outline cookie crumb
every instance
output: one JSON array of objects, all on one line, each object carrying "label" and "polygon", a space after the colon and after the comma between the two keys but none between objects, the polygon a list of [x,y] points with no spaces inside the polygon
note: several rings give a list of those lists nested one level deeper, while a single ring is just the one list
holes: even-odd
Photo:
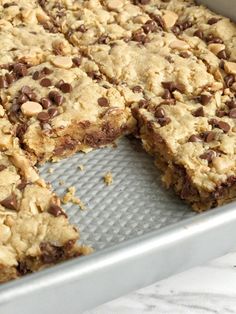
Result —
[{"label": "cookie crumb", "polygon": [[63,180],[59,180],[59,185],[61,186],[65,184],[65,181]]},{"label": "cookie crumb", "polygon": [[86,170],[85,169],[84,165],[80,164],[78,167],[78,169],[80,169],[82,171]]},{"label": "cookie crumb", "polygon": [[50,174],[51,174],[55,171],[54,170],[53,168],[49,168],[47,172]]},{"label": "cookie crumb", "polygon": [[62,198],[61,200],[63,204],[66,204],[70,202],[74,204],[79,206],[81,210],[86,210],[87,208],[84,203],[79,199],[81,198],[76,197],[75,194],[76,191],[74,186],[72,186],[68,188],[66,193]]},{"label": "cookie crumb", "polygon": [[104,183],[108,186],[112,184],[113,182],[113,177],[111,172],[108,172],[104,175],[103,180],[104,178]]}]

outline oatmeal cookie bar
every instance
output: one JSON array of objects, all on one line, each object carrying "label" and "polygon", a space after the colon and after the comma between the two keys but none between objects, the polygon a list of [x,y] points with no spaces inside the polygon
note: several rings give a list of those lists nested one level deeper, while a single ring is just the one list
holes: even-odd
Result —
[{"label": "oatmeal cookie bar", "polygon": [[236,119],[235,111],[236,103],[235,99],[223,94],[223,92],[218,92],[213,95],[209,93],[197,99],[190,99],[182,95],[181,100],[175,100],[174,106],[164,102],[162,98],[156,98],[154,103],[146,100],[139,103],[139,107],[132,110],[139,122],[140,136],[145,149],[156,158],[156,162],[160,169],[164,172],[163,181],[167,187],[173,187],[180,196],[183,199],[192,205],[195,210],[201,211],[225,203],[229,202],[236,197],[235,185],[236,179],[235,173],[236,167],[236,153],[235,149],[236,139]]},{"label": "oatmeal cookie bar", "polygon": [[115,87],[108,82],[104,81],[95,64],[80,56],[69,57],[61,56],[52,56],[51,61],[29,68],[26,75],[13,83],[10,87],[2,89],[1,96],[2,102],[7,111],[9,118],[17,127],[17,134],[26,150],[39,161],[43,162],[50,159],[56,159],[67,156],[79,150],[85,151],[112,143],[121,136],[132,132],[135,126],[135,121],[132,117],[130,109],[125,105],[129,99],[140,97],[131,91],[129,95],[123,87]]},{"label": "oatmeal cookie bar", "polygon": [[141,8],[128,1],[118,1],[110,0],[106,1],[90,0],[88,1],[41,1],[42,6],[47,13],[51,16],[58,26],[61,32],[65,34],[68,40],[83,51],[87,48],[85,47],[95,44],[105,44],[112,43],[113,40],[122,39],[127,40],[131,37],[133,32],[140,28],[144,23],[150,20],[149,15],[144,12]]},{"label": "oatmeal cookie bar", "polygon": [[39,177],[38,173],[22,150],[19,148],[18,141],[14,136],[14,128],[4,116],[4,111],[0,106],[0,216],[0,282],[4,282],[38,270],[66,259],[87,253],[89,249],[85,247],[79,247],[75,244],[78,237],[78,232],[73,225],[70,225],[66,215],[60,206],[60,202],[58,198],[50,189],[43,180]]}]

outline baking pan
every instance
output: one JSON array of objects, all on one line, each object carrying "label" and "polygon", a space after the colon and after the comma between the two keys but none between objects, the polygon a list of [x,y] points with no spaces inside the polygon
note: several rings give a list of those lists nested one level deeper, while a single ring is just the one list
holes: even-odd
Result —
[{"label": "baking pan", "polygon": [[[160,174],[153,164],[153,160],[141,148],[135,140],[124,139],[119,142],[118,148],[108,148],[95,151],[88,154],[77,154],[72,157],[55,164],[47,164],[39,170],[46,180],[50,181],[59,195],[63,195],[67,187],[74,186],[77,194],[88,208],[82,212],[76,205],[68,204],[65,207],[73,223],[79,226],[81,231],[81,242],[90,245],[95,248],[96,252],[89,256],[75,259],[0,286],[0,314],[42,314],[64,313],[77,314],[118,297],[129,292],[151,284],[159,280],[205,262],[224,254],[236,247],[236,207],[234,203],[200,214],[196,214],[170,191],[163,190],[160,178]],[[233,19],[236,18],[235,1],[229,0],[219,1],[202,0],[197,1]],[[112,172],[114,183],[109,186],[104,186],[103,177],[108,171]],[[82,164],[85,171],[80,171]]]},{"label": "baking pan", "polygon": [[235,8],[236,0],[197,0],[196,2],[200,4],[202,4],[208,7],[212,10],[218,13],[229,17],[233,20],[236,21],[236,12]]},{"label": "baking pan", "polygon": [[[88,209],[83,211],[74,205],[65,205],[72,222],[80,226],[81,234],[81,242],[91,245],[96,249],[95,253],[89,256],[75,259],[18,280],[0,286],[0,313],[14,314],[18,313],[25,314],[51,313],[63,314],[68,313],[77,314],[117,297],[189,268],[226,253],[236,245],[236,208],[234,203],[224,207],[201,214],[196,214],[171,192],[163,189],[160,179],[160,174],[153,164],[152,158],[147,155],[134,140],[124,139],[119,142],[118,148],[108,148],[95,151],[86,155],[79,154],[58,163],[45,165],[40,171],[46,180],[51,181],[58,194],[63,195],[67,187],[75,186],[77,195],[85,204]],[[109,170],[113,176],[113,184],[109,186],[104,186],[103,177]],[[66,184],[60,185],[59,180],[64,180]],[[85,171],[79,170],[82,164]]]}]

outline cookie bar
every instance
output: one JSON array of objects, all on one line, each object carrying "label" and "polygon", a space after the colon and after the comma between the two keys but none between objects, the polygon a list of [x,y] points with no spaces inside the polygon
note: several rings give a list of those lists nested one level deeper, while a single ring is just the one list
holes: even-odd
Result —
[{"label": "cookie bar", "polygon": [[53,54],[56,55],[67,55],[77,51],[77,49],[73,48],[67,41],[62,34],[49,32],[39,22],[31,23],[32,24],[25,23],[15,26],[6,20],[0,20],[0,39],[1,43],[0,60],[0,69],[10,70],[14,69],[14,63],[20,62],[29,66],[35,65],[40,63],[46,61],[48,56]]},{"label": "cookie bar", "polygon": [[122,41],[114,41],[112,45],[95,45],[88,47],[87,52],[90,57],[98,64],[100,69],[108,78],[126,82],[128,86],[132,89],[139,86],[149,98],[163,95],[165,98],[162,82],[174,81],[178,86],[178,90],[187,95],[192,96],[197,95],[207,86],[217,89],[222,88],[222,83],[216,84],[215,78],[208,70],[207,66],[200,58],[196,57],[190,46],[186,42],[178,40],[175,35],[163,31],[155,33],[155,39],[148,35],[151,40],[144,44],[132,40],[128,42]]},{"label": "cookie bar", "polygon": [[65,34],[68,40],[83,51],[87,48],[85,47],[95,44],[105,44],[112,43],[113,40],[122,39],[127,40],[132,37],[132,33],[141,27],[146,21],[150,20],[149,16],[140,8],[129,1],[118,1],[110,0],[106,1],[90,0],[88,1],[41,1],[42,6],[46,11],[56,22],[61,32]]},{"label": "cookie bar", "polygon": [[69,57],[61,56],[52,56],[50,62],[43,63],[35,67],[30,67],[26,75],[12,84],[8,88],[2,89],[1,98],[10,120],[17,126],[17,135],[26,149],[41,162],[51,159],[58,159],[69,155],[79,150],[85,151],[112,143],[118,138],[133,131],[135,126],[135,120],[132,118],[130,108],[126,107],[127,99],[131,97],[125,93],[125,89],[116,87],[104,80],[95,64],[80,56]]},{"label": "cookie bar", "polygon": [[78,233],[74,226],[69,224],[68,220],[66,215],[60,206],[60,201],[56,196],[39,176],[35,168],[34,169],[24,152],[19,148],[18,141],[14,136],[14,129],[4,116],[4,112],[2,106],[0,109],[0,195],[0,282],[4,282],[38,270],[66,259],[84,254],[89,251],[87,247],[79,247],[75,244],[78,237]]},{"label": "cookie bar", "polygon": [[[200,211],[225,203],[229,202],[236,197],[235,186],[236,179],[235,175],[236,163],[235,145],[236,141],[236,115],[234,114],[236,105],[235,99],[223,93],[223,91],[219,91],[215,93],[207,93],[195,99],[190,99],[183,95],[172,104],[163,101],[161,97],[155,99],[155,103],[145,100],[139,103],[139,107],[132,110],[139,122],[140,134],[141,139],[146,150],[156,158],[156,162],[160,169],[164,172],[163,181],[167,187],[173,187],[180,196],[183,199],[192,205],[195,210]],[[169,86],[169,92],[171,93],[171,86]]]}]

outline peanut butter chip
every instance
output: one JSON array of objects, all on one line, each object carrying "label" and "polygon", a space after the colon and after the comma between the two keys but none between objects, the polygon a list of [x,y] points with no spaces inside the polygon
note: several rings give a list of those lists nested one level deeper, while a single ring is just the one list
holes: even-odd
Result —
[{"label": "peanut butter chip", "polygon": [[224,69],[226,73],[231,74],[236,74],[236,63],[234,62],[225,61],[224,64]]},{"label": "peanut butter chip", "polygon": [[52,61],[51,62],[57,67],[67,69],[71,68],[73,64],[72,59],[70,57],[62,56],[57,56],[50,60]]},{"label": "peanut butter chip", "polygon": [[169,46],[172,49],[182,50],[186,50],[190,48],[190,46],[184,41],[180,40],[176,40],[172,42],[171,42]]},{"label": "peanut butter chip", "polygon": [[171,11],[165,11],[165,13],[162,17],[162,19],[164,22],[166,28],[170,28],[174,26],[178,18],[178,15],[175,13]]},{"label": "peanut butter chip", "polygon": [[209,50],[216,55],[218,55],[218,53],[224,50],[225,50],[225,46],[224,44],[220,44],[212,43],[208,45]]},{"label": "peanut butter chip", "polygon": [[113,10],[122,8],[123,4],[123,1],[119,0],[108,0],[107,4],[109,9]]},{"label": "peanut butter chip", "polygon": [[30,116],[29,117],[36,115],[42,111],[42,107],[39,103],[31,101],[28,101],[23,104],[22,103],[21,109],[22,113],[26,116]]}]

